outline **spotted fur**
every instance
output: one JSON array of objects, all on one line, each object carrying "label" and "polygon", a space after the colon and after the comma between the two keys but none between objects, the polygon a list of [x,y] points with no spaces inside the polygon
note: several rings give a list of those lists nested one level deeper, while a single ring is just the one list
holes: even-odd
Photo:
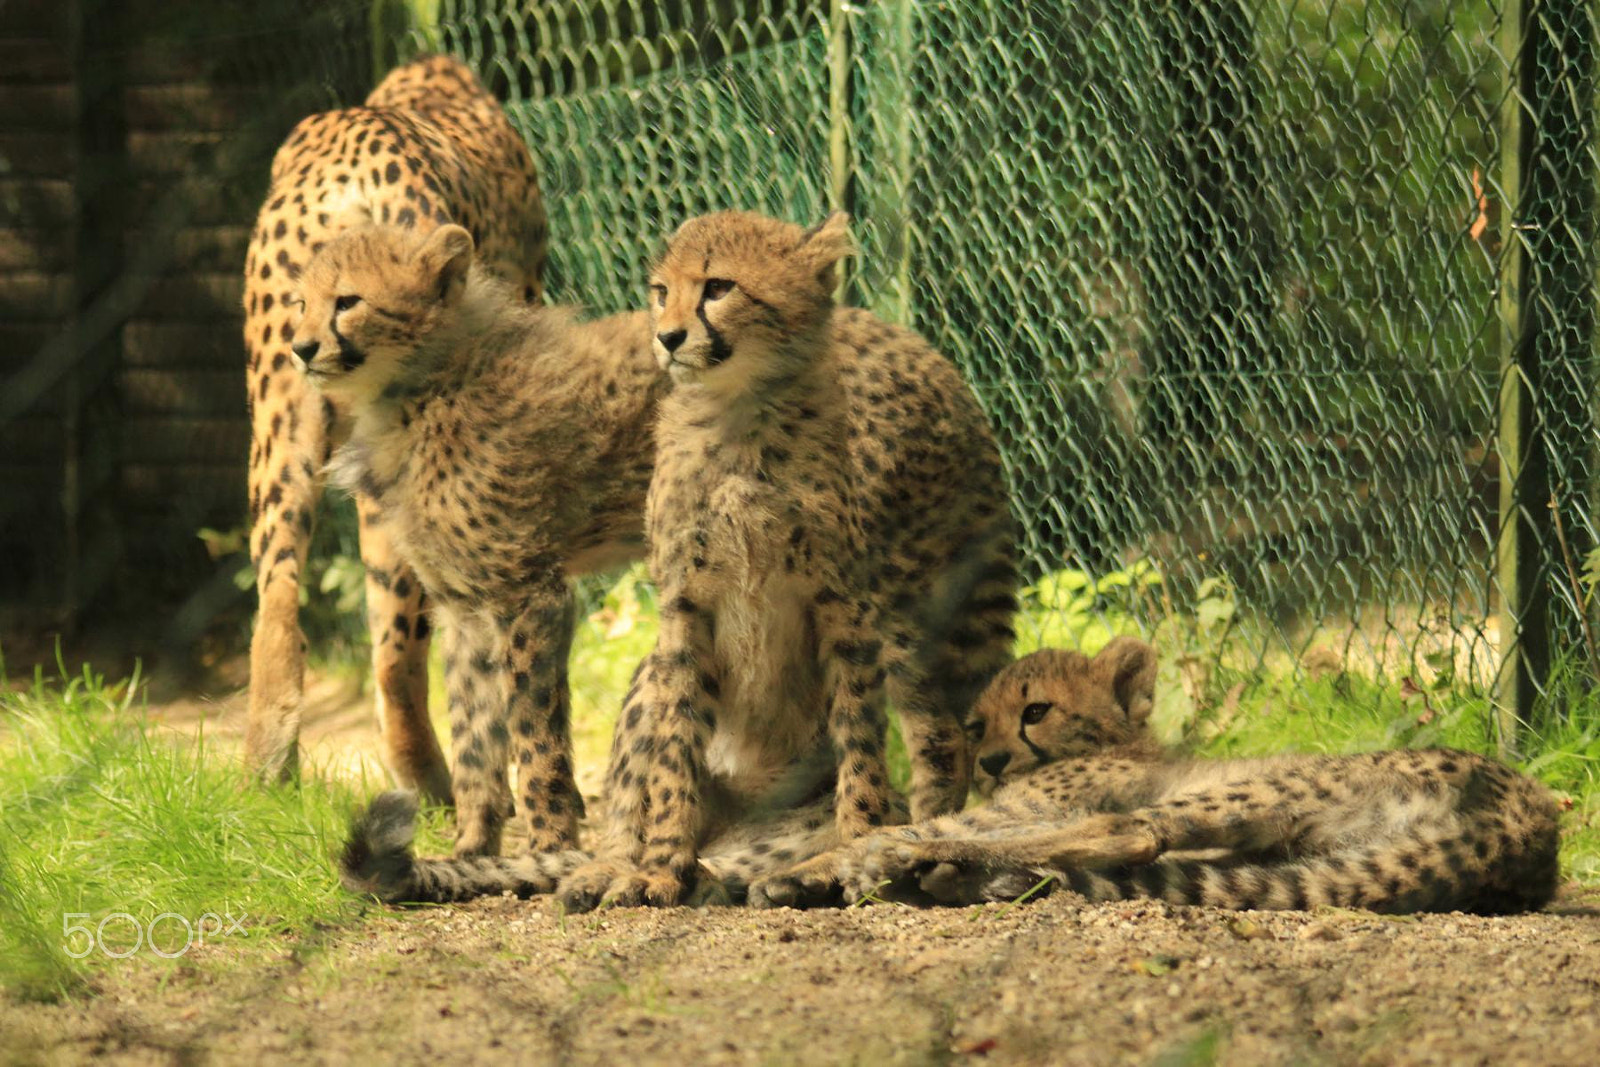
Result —
[{"label": "spotted fur", "polygon": [[[557,851],[573,847],[583,804],[573,782],[567,668],[573,618],[568,580],[642,555],[644,502],[652,465],[654,409],[666,384],[650,352],[648,315],[639,312],[579,323],[567,310],[526,306],[510,287],[473,265],[473,240],[464,228],[447,224],[424,236],[396,226],[347,229],[313,256],[300,281],[301,312],[292,352],[318,390],[352,416],[350,434],[329,465],[334,481],[365,499],[363,533],[379,531],[414,568],[440,626],[449,701],[458,855],[497,853],[503,824],[513,809],[505,768],[516,765],[519,807],[534,851]],[[421,637],[427,617],[392,619],[393,628]]]},{"label": "spotted fur", "polygon": [[1122,637],[1092,659],[1063,650],[1034,653],[1001,673],[976,705],[978,786],[994,800],[971,812],[881,831],[757,883],[749,892],[757,905],[834,903],[869,896],[921,903],[963,903],[1011,899],[1062,885],[1096,902],[1141,897],[1230,908],[1303,910],[1325,904],[1394,913],[1457,910],[1498,914],[1539,908],[1551,899],[1558,879],[1557,807],[1546,788],[1491,758],[1449,749],[1389,751],[1350,756],[1288,756],[1268,759],[1209,761],[1176,759],[1161,752],[1146,728],[1156,673],[1155,651],[1136,639]]},{"label": "spotted fur", "polygon": [[594,861],[564,879],[559,892],[569,910],[602,902],[672,904],[692,887],[716,792],[731,796],[733,810],[772,804],[772,796],[832,797],[837,839],[848,840],[890,820],[892,807],[884,759],[886,687],[900,716],[913,764],[911,808],[920,818],[959,808],[967,795],[969,759],[959,717],[1008,656],[1014,600],[1013,534],[999,457],[982,413],[954,367],[917,336],[858,310],[833,308],[834,265],[851,247],[844,215],[811,229],[731,211],[690,220],[675,234],[651,275],[656,357],[677,384],[661,408],[656,467],[647,508],[652,575],[659,588],[661,631],[623,704],[606,779],[606,814]]},{"label": "spotted fur", "polygon": [[[310,116],[298,124],[273,159],[270,188],[255,225],[245,265],[245,339],[252,442],[249,461],[250,551],[256,565],[259,612],[252,640],[247,756],[267,780],[287,779],[296,772],[304,671],[304,641],[298,626],[299,591],[324,464],[344,429],[330,405],[310,391],[291,361],[291,294],[311,255],[352,219],[391,223],[425,233],[444,223],[462,224],[473,234],[484,262],[531,302],[539,300],[546,245],[546,223],[532,159],[494,99],[467,68],[451,58],[419,59],[388,74],[363,105]],[[372,636],[376,703],[386,762],[400,781],[448,802],[450,778],[427,715],[425,610],[421,588],[371,513],[370,501],[358,495],[369,626]]]}]

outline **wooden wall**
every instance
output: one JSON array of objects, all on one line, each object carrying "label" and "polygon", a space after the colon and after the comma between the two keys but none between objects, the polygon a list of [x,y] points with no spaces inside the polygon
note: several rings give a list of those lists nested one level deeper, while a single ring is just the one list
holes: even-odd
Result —
[{"label": "wooden wall", "polygon": [[240,274],[250,227],[265,185],[271,153],[298,116],[361,97],[371,79],[364,2],[291,0],[248,5],[171,4],[165,0],[3,0],[0,4],[0,615],[71,627],[91,606],[178,603],[217,575],[196,533],[201,526],[228,528],[244,520],[248,426],[245,418]]}]

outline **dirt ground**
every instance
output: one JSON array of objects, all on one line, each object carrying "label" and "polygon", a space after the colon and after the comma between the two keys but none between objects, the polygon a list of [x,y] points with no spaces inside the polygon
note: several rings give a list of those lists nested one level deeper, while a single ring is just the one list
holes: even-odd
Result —
[{"label": "dirt ground", "polygon": [[1063,894],[1009,908],[922,911],[890,906],[823,912],[618,910],[562,919],[546,901],[490,900],[459,908],[376,912],[370,923],[272,957],[227,958],[239,948],[213,945],[172,969],[140,968],[106,978],[99,996],[62,1005],[0,1005],[0,1060],[25,1063],[376,1062],[779,1064],[992,1062],[1038,1064],[1593,1064],[1600,1059],[1600,907],[1571,899],[1553,913],[1511,918],[1439,916],[1394,920],[1353,912],[1242,915],[1144,902],[1090,907]]},{"label": "dirt ground", "polygon": [[[461,907],[404,911],[374,908],[366,922],[279,950],[220,940],[170,964],[148,958],[102,976],[96,994],[53,1006],[0,1001],[0,1063],[294,1063],[859,1064],[972,1062],[1038,1064],[1600,1064],[1600,894],[1572,895],[1545,914],[1508,918],[1446,916],[1388,919],[1357,912],[1239,914],[1142,902],[1088,907],[1066,893],[1010,907],[926,911],[883,905],[841,911],[619,910],[561,918],[548,900],[490,899]],[[369,704],[352,685],[312,678],[306,729],[308,759],[321,768],[378,781]],[[155,698],[152,717],[181,733],[205,720],[209,743],[233,748],[243,724],[241,695]]]}]

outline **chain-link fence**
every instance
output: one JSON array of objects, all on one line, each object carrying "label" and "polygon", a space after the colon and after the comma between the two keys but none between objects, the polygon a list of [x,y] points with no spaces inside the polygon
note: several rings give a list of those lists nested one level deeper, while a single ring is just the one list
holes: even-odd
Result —
[{"label": "chain-link fence", "polygon": [[[1537,684],[1550,662],[1544,631],[1579,642],[1588,612],[1595,288],[1594,12],[1584,3],[1218,0],[1172,2],[598,3],[440,3],[413,38],[464,54],[495,78],[542,165],[555,236],[553,294],[608,309],[636,304],[642,264],[657,236],[687,214],[737,204],[804,220],[836,205],[856,214],[862,248],[852,298],[921,330],[961,364],[1000,433],[1032,573],[1073,567],[1099,577],[1141,557],[1164,576],[1164,594],[1131,605],[1143,617],[1224,587],[1255,626],[1238,632],[1255,657],[1320,655],[1400,676],[1452,676],[1479,686]],[[1519,617],[1535,662],[1506,663]],[[1500,512],[1522,517],[1502,538]]]},{"label": "chain-link fence", "polygon": [[[839,206],[855,214],[861,253],[847,284],[851,299],[919,329],[962,366],[1000,435],[1032,576],[1069,571],[1058,587],[1100,580],[1100,607],[1116,601],[1143,627],[1223,594],[1232,646],[1245,661],[1332,662],[1397,678],[1444,676],[1500,692],[1525,714],[1554,662],[1569,654],[1596,666],[1590,629],[1596,277],[1595,12],[1580,0],[1051,0],[900,0],[866,4],[831,0],[380,0],[343,30],[351,71],[438,48],[466,57],[502,96],[538,160],[552,227],[551,296],[605,311],[639,304],[644,265],[665,233],[690,213],[738,205],[805,221]],[[269,62],[263,81],[295,74]]]}]

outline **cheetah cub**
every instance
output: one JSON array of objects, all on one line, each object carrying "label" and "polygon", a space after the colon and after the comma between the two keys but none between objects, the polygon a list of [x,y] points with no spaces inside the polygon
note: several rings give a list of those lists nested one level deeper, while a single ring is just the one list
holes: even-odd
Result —
[{"label": "cheetah cub", "polygon": [[654,408],[665,383],[651,355],[648,317],[643,311],[580,324],[562,310],[525,306],[516,293],[474,265],[473,240],[464,228],[445,224],[423,238],[398,227],[369,226],[343,231],[313,256],[300,280],[301,313],[292,350],[314,385],[352,418],[351,434],[329,465],[334,481],[372,501],[372,514],[419,577],[441,625],[449,702],[458,855],[495,852],[512,804],[505,768],[513,756],[531,847],[549,851],[573,845],[583,804],[574,784],[568,723],[567,661],[573,622],[568,579],[643,554],[643,505],[652,465]]},{"label": "cheetah cub", "polygon": [[1147,730],[1156,670],[1155,651],[1139,640],[1119,637],[1094,658],[1052,649],[1027,656],[1000,674],[975,706],[978,790],[995,798],[981,809],[866,836],[754,887],[751,900],[758,905],[827,903],[872,896],[918,903],[961,904],[1018,897],[1059,883],[1094,902],[1142,897],[1231,908],[1305,910],[1322,903],[1391,913],[1460,910],[1494,914],[1536,909],[1551,900],[1558,878],[1558,833],[1555,800],[1541,784],[1484,756],[1444,749],[1214,761],[1174,759],[1162,753]]},{"label": "cheetah cub", "polygon": [[730,212],[694,218],[677,230],[650,277],[656,358],[676,384],[661,406],[655,471],[647,505],[651,573],[659,589],[660,633],[623,704],[606,779],[606,812],[595,860],[566,877],[558,891],[568,909],[587,909],[603,901],[665,905],[681,901],[696,878],[698,846],[708,835],[713,791],[732,809],[794,806],[832,794],[837,839],[850,840],[888,821],[892,800],[885,767],[885,686],[900,716],[913,764],[911,810],[919,818],[959,809],[967,794],[970,762],[960,721],[966,707],[1009,656],[1014,598],[1013,532],[998,454],[982,413],[953,366],[913,333],[884,324],[865,311],[833,308],[834,265],[852,249],[844,214],[810,230],[756,215]]}]

